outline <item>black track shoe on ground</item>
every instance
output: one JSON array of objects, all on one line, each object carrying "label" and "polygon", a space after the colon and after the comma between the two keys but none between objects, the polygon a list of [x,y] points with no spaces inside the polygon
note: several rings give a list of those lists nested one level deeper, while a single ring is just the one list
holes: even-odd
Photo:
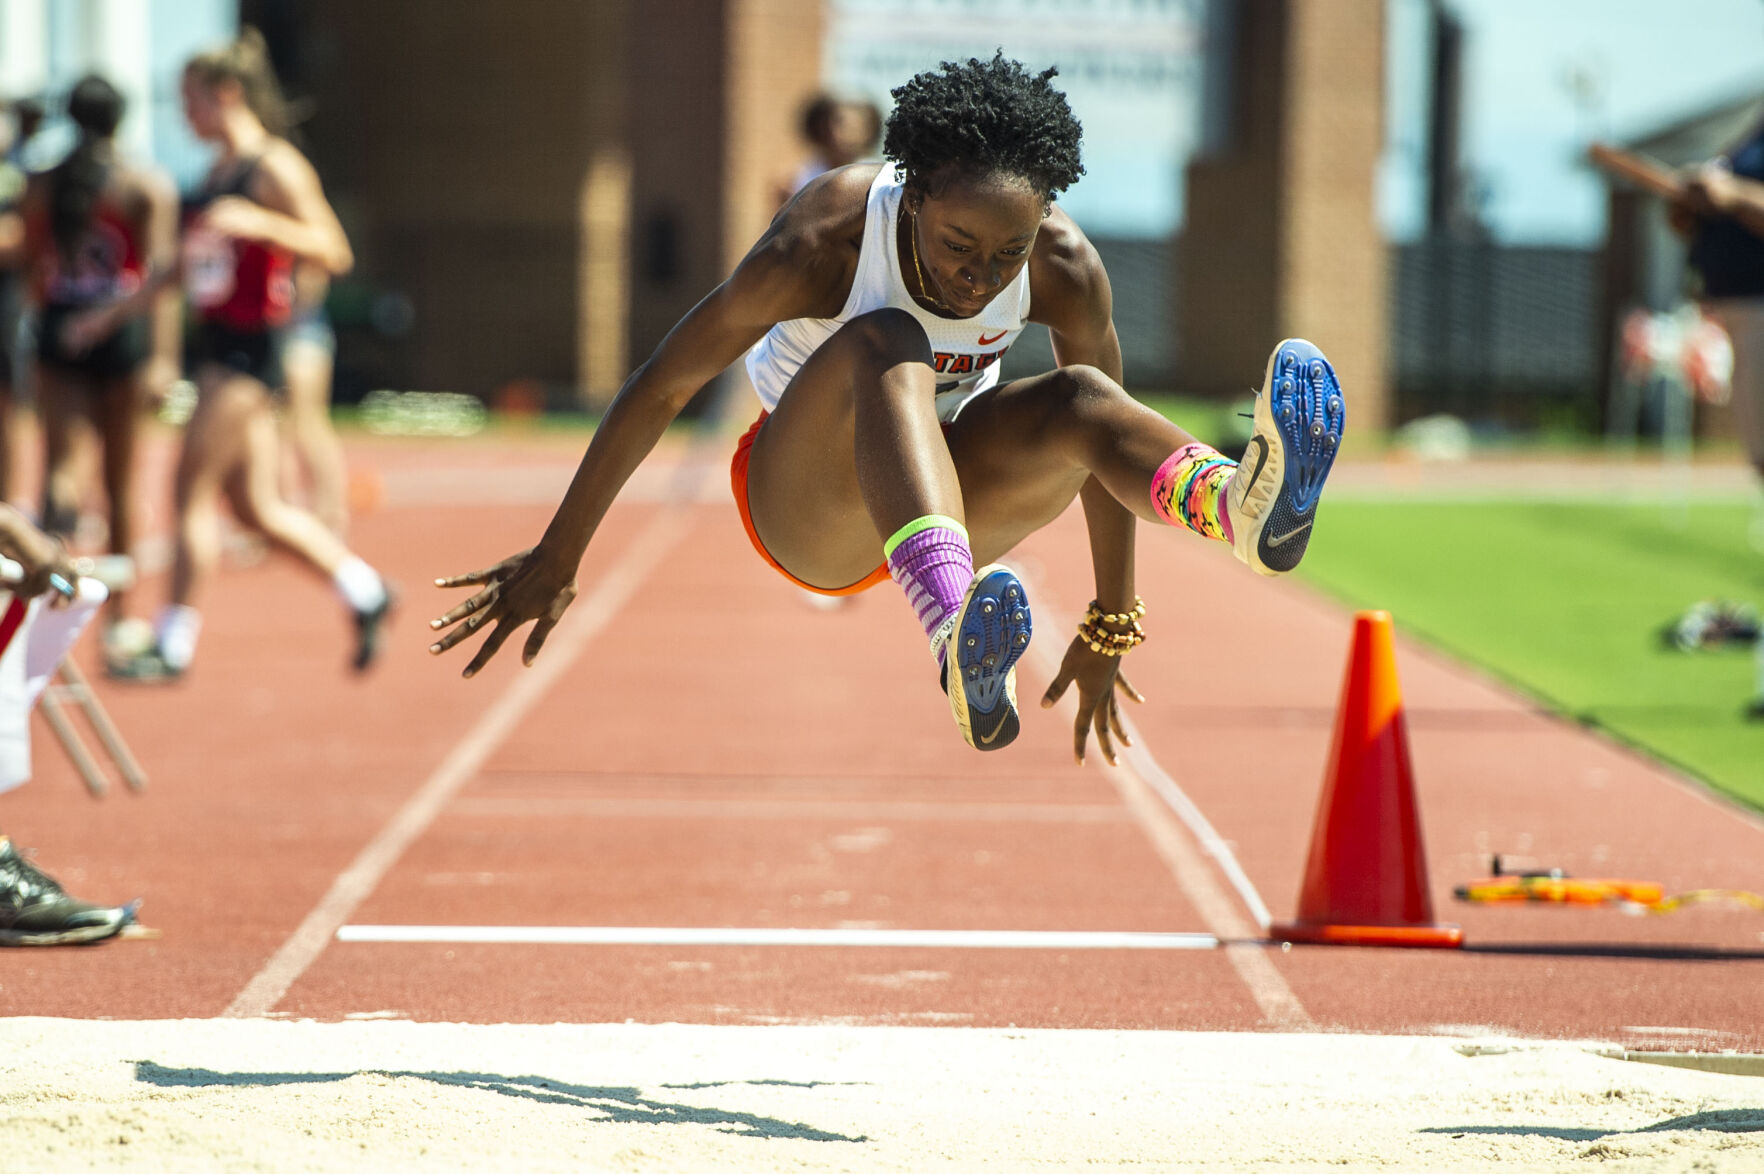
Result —
[{"label": "black track shoe on ground", "polygon": [[0,839],[0,946],[41,946],[91,943],[115,936],[134,921],[137,904],[113,907],[92,904],[69,897],[59,884],[22,857],[9,839]]},{"label": "black track shoe on ground", "polygon": [[111,679],[136,683],[169,683],[178,680],[182,676],[184,669],[168,663],[156,646],[135,654],[106,660],[105,673]]},{"label": "black track shoe on ground", "polygon": [[382,648],[385,629],[390,616],[397,604],[394,594],[389,584],[385,590],[385,597],[377,608],[364,611],[356,610],[352,612],[357,636],[356,646],[351,665],[355,672],[365,672],[376,660]]},{"label": "black track shoe on ground", "polygon": [[1333,369],[1316,345],[1302,339],[1287,339],[1275,348],[1268,361],[1264,386],[1256,398],[1253,434],[1226,489],[1235,556],[1261,574],[1273,576],[1297,567],[1309,542],[1321,491],[1340,446],[1345,419],[1344,397]]}]

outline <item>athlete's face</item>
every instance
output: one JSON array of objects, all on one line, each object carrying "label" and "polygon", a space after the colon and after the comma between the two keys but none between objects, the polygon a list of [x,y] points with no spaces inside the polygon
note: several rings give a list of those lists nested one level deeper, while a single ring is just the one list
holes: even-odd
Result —
[{"label": "athlete's face", "polygon": [[[1028,260],[1048,206],[1046,196],[1016,176],[957,176],[932,186],[933,195],[924,196],[912,221],[926,293],[963,318],[975,315],[1015,277]],[[910,251],[903,264],[903,275],[912,263]]]},{"label": "athlete's face", "polygon": [[186,70],[181,79],[181,93],[185,118],[193,133],[204,142],[219,138],[221,131],[220,101],[215,87]]}]

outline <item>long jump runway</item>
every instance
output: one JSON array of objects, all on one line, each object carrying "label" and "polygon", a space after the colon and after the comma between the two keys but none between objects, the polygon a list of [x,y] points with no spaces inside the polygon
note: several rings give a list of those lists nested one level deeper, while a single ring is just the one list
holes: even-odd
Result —
[{"label": "long jump runway", "polygon": [[[429,657],[426,621],[454,598],[427,583],[496,560],[538,536],[579,455],[579,440],[541,435],[463,441],[352,441],[352,461],[381,469],[380,506],[356,520],[351,543],[403,585],[403,604],[386,661],[361,681],[346,674],[347,630],[330,590],[281,559],[227,571],[212,587],[197,667],[176,687],[101,686],[105,703],[153,778],[146,792],[91,799],[40,722],[35,782],[0,802],[0,824],[77,894],[116,901],[140,896],[152,938],[0,955],[0,1015],[118,1019],[380,1018],[469,1023],[805,1024],[1334,1032],[1597,1040],[1633,1049],[1764,1051],[1756,993],[1764,961],[1759,914],[1709,905],[1651,919],[1609,910],[1456,906],[1451,886],[1486,873],[1490,857],[1692,888],[1764,889],[1764,825],[1634,754],[1538,712],[1500,687],[1401,638],[1398,649],[1436,912],[1467,931],[1462,952],[1278,946],[1263,941],[1265,919],[1290,916],[1297,896],[1349,639],[1349,613],[1295,582],[1259,580],[1216,545],[1141,527],[1139,575],[1151,640],[1125,662],[1147,705],[1130,707],[1138,742],[1119,767],[1072,763],[1070,699],[1049,713],[1036,705],[1091,591],[1082,521],[1076,509],[1017,553],[1036,608],[1037,642],[1019,675],[1026,729],[1008,752],[976,755],[955,734],[913,616],[887,584],[831,611],[813,606],[751,553],[727,494],[726,450],[671,445],[644,467],[588,554],[578,601],[533,669],[518,665],[519,637],[474,681],[458,678],[466,656]],[[137,613],[157,607],[164,579],[146,583]]]}]

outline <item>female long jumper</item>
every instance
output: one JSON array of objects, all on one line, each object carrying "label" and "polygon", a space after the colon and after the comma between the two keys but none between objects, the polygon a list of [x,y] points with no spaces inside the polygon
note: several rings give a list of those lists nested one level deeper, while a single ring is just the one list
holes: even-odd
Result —
[{"label": "female long jumper", "polygon": [[[433,622],[436,654],[493,625],[463,673],[473,676],[520,626],[533,621],[522,659],[530,664],[576,594],[576,569],[608,506],[672,420],[701,387],[744,353],[764,410],[735,455],[732,485],[758,553],[795,583],[823,593],[849,593],[893,577],[922,621],[957,727],[977,750],[1001,749],[1019,732],[1014,669],[1032,634],[1031,608],[1022,581],[997,559],[1081,498],[1089,530],[1097,594],[1042,701],[1049,707],[1075,682],[1079,694],[1073,749],[1081,762],[1092,728],[1109,762],[1123,733],[1116,692],[1140,699],[1119,672],[1119,656],[1144,639],[1133,573],[1135,520],[1172,524],[1230,544],[1237,557],[1264,575],[1296,567],[1311,536],[1318,497],[1341,440],[1345,404],[1333,370],[1315,345],[1287,339],[1270,356],[1243,465],[1231,461],[1125,393],[1108,278],[1092,244],[1052,199],[1080,177],[1080,127],[1051,80],[999,55],[922,73],[895,91],[881,165],[857,164],[826,173],[792,199],[731,275],[675,326],[611,404],[539,544],[486,569],[437,581],[479,590]],[[997,361],[1028,321],[1049,328],[1057,369],[1000,384]]]}]

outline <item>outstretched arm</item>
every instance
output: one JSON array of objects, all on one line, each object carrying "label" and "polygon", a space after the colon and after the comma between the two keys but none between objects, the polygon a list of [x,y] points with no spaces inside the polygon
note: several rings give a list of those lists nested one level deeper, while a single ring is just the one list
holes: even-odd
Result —
[{"label": "outstretched arm", "polygon": [[1764,239],[1764,183],[1736,175],[1719,163],[1704,165],[1685,179],[1683,204],[1692,214],[1730,217],[1754,235]]},{"label": "outstretched arm", "polygon": [[727,280],[706,297],[671,330],[648,361],[628,378],[597,428],[562,501],[537,545],[485,570],[436,580],[439,587],[480,587],[472,597],[430,623],[432,629],[448,629],[429,649],[441,654],[489,624],[493,629],[462,672],[468,678],[482,668],[516,629],[531,621],[535,625],[525,644],[522,662],[530,665],[576,594],[575,576],[587,546],[619,491],[697,390],[746,352],[776,321],[808,315],[822,304],[813,297],[814,258],[796,257],[777,240],[776,225]]},{"label": "outstretched arm", "polygon": [[[1120,345],[1112,319],[1112,291],[1099,257],[1080,231],[1056,209],[1043,231],[1051,234],[1049,256],[1036,287],[1037,303],[1044,312],[1057,365],[1092,365],[1120,384],[1124,374]],[[1106,761],[1116,765],[1115,739],[1131,745],[1119,712],[1117,690],[1136,701],[1144,700],[1120,672],[1119,658],[1093,652],[1086,641],[1073,637],[1057,675],[1042,699],[1043,708],[1051,707],[1075,680],[1078,686],[1078,711],[1074,731],[1075,757],[1082,764],[1090,732],[1094,730]],[[1079,494],[1088,527],[1098,604],[1105,613],[1126,614],[1135,608],[1135,516],[1092,476]]]}]

